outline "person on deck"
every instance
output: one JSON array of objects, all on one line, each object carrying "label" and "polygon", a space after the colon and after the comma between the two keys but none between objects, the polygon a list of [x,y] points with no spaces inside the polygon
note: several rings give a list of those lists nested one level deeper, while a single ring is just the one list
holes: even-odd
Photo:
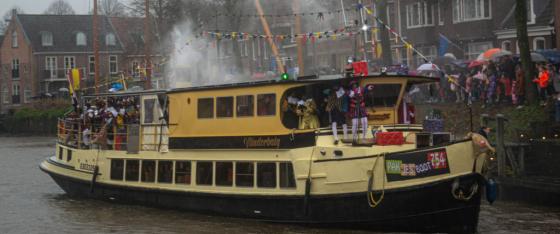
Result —
[{"label": "person on deck", "polygon": [[325,109],[329,114],[329,119],[331,123],[333,132],[334,142],[335,146],[339,142],[337,125],[342,125],[344,135],[344,139],[347,139],[347,126],[345,116],[343,110],[343,102],[345,91],[342,87],[334,86],[332,90],[331,90],[327,99],[327,104]]},{"label": "person on deck", "polygon": [[350,100],[350,116],[352,119],[352,128],[353,140],[356,141],[358,137],[357,129],[358,127],[358,122],[361,122],[362,126],[362,138],[366,137],[368,123],[365,103],[364,92],[364,88],[360,87],[357,81],[353,81],[351,84],[352,89],[351,89],[349,94]]}]

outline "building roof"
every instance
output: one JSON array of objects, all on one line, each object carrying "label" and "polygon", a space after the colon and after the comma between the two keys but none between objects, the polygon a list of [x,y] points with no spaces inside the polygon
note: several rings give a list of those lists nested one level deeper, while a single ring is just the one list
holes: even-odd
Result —
[{"label": "building roof", "polygon": [[[145,55],[144,29],[145,19],[137,17],[109,17],[110,21],[117,33],[125,50],[128,55]],[[154,20],[150,28],[152,32],[151,37],[152,42],[151,47],[152,55],[161,54],[163,50],[162,43],[159,42],[159,37],[157,31],[157,27]]]},{"label": "building roof", "polygon": [[[528,25],[528,27],[535,26],[546,26],[550,25],[554,18],[554,0],[539,0],[534,2],[533,6],[534,8],[534,12],[536,17],[535,20],[535,24]],[[515,16],[515,10],[516,4],[513,4],[512,8],[511,8],[510,12],[502,22],[499,29],[516,29]]]},{"label": "building roof", "polygon": [[[23,29],[26,37],[31,42],[34,52],[93,52],[93,15],[36,15],[20,14],[16,16]],[[124,50],[113,27],[107,17],[103,16],[99,16],[99,41],[99,51],[107,51],[118,52]],[[52,46],[42,46],[42,34],[51,32],[53,40]],[[80,31],[86,35],[86,45],[76,45],[76,36]],[[111,33],[114,35],[116,40],[115,45],[106,45],[106,35]]]}]

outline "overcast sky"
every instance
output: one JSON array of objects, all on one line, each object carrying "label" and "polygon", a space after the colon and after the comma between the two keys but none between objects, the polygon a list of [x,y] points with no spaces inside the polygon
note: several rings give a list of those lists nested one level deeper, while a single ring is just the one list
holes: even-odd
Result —
[{"label": "overcast sky", "polygon": [[[14,6],[18,6],[23,9],[25,13],[30,14],[42,14],[54,0],[0,0],[0,16],[2,15]],[[71,4],[76,14],[87,14],[90,8],[93,8],[93,0],[65,0],[70,4]]]}]

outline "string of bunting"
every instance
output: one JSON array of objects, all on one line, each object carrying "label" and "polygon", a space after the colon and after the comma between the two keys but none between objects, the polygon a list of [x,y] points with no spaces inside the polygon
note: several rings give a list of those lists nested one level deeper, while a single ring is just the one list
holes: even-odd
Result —
[{"label": "string of bunting", "polygon": [[355,31],[351,31],[344,28],[339,29],[316,32],[311,32],[299,34],[280,34],[268,35],[251,33],[243,32],[226,32],[204,31],[200,36],[218,40],[226,39],[235,40],[262,39],[261,38],[267,39],[271,38],[280,41],[287,39],[302,39],[304,42],[310,39],[312,43],[317,39],[330,39],[335,40],[342,37],[350,37],[355,35],[359,35],[364,32],[361,30]]}]

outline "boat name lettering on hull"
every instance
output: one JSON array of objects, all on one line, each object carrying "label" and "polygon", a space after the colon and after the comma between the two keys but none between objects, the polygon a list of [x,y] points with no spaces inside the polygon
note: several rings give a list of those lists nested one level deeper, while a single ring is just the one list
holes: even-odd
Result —
[{"label": "boat name lettering on hull", "polygon": [[246,148],[280,148],[280,142],[281,142],[280,138],[276,137],[245,137],[243,141],[244,144]]},{"label": "boat name lettering on hull", "polygon": [[89,171],[93,172],[95,169],[95,165],[90,164],[80,163],[79,169],[80,168],[82,170]]},{"label": "boat name lettering on hull", "polygon": [[399,181],[411,179],[414,179],[450,173],[447,157],[447,153],[445,148],[441,148],[432,150],[388,155],[385,162],[387,178],[388,181]]}]

